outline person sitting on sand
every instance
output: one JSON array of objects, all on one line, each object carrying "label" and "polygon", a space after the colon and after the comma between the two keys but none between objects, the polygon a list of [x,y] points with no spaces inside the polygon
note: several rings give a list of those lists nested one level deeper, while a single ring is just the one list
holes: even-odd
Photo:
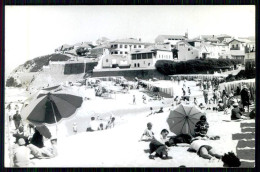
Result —
[{"label": "person sitting on sand", "polygon": [[195,96],[194,99],[194,105],[197,105],[198,103],[197,99],[196,98]]},{"label": "person sitting on sand", "polygon": [[231,120],[237,120],[243,118],[242,115],[243,115],[239,108],[238,104],[236,101],[233,105],[233,109],[231,111]]},{"label": "person sitting on sand", "polygon": [[153,108],[151,106],[150,109],[151,113],[147,115],[147,117],[154,114]]},{"label": "person sitting on sand", "polygon": [[53,137],[50,141],[51,141],[51,146],[47,147],[39,148],[31,144],[30,143],[27,147],[31,150],[32,155],[34,155],[34,157],[42,159],[43,158],[51,158],[56,157],[58,153],[57,150],[57,138]]},{"label": "person sitting on sand", "polygon": [[161,108],[156,112],[154,113],[163,113],[164,111],[163,112],[163,107],[159,107]]},{"label": "person sitting on sand", "polygon": [[[167,141],[169,141],[167,138],[168,133],[169,135],[169,131],[167,129],[163,129],[161,132],[160,137],[156,138],[156,137],[150,142],[149,146],[150,150],[150,154],[149,157],[150,159],[154,159],[154,157],[159,157],[163,159],[167,159],[168,155],[168,152],[169,148],[166,144]],[[171,144],[171,140],[170,143],[168,144]]]},{"label": "person sitting on sand", "polygon": [[99,128],[99,130],[104,130],[104,126],[103,123],[100,123]]},{"label": "person sitting on sand", "polygon": [[25,140],[22,138],[21,137],[18,141],[18,144],[19,146],[15,148],[14,153],[13,161],[14,163],[14,167],[27,167],[31,164],[30,159],[30,152],[31,152],[29,148],[25,146]]},{"label": "person sitting on sand", "polygon": [[233,152],[229,152],[226,154],[222,155],[217,153],[216,149],[209,144],[206,140],[205,138],[197,137],[191,140],[191,142],[190,149],[189,147],[188,151],[192,152],[196,151],[197,155],[205,159],[209,159],[211,162],[217,159],[221,159],[224,164],[224,167],[238,167],[242,164],[241,163],[238,157],[237,158]]},{"label": "person sitting on sand", "polygon": [[95,117],[91,117],[91,121],[89,123],[89,128],[88,126],[87,131],[92,131],[90,132],[94,131],[97,131],[99,128],[99,124],[95,119]]},{"label": "person sitting on sand", "polygon": [[26,145],[29,144],[29,137],[26,133],[25,135],[24,128],[24,126],[20,126],[16,132],[16,133],[13,134],[13,137],[15,137],[15,143],[18,144],[18,140],[21,138],[23,138],[25,142]]},{"label": "person sitting on sand", "polygon": [[225,109],[225,107],[223,102],[220,98],[219,100],[219,104],[218,102],[217,108],[219,112],[222,111],[226,110]]},{"label": "person sitting on sand", "polygon": [[200,102],[199,107],[201,110],[205,108],[205,107],[202,102],[201,104]]},{"label": "person sitting on sand", "polygon": [[154,134],[152,130],[152,123],[151,122],[147,123],[147,130],[146,128],[142,135],[140,140],[138,141],[150,141],[154,138]]},{"label": "person sitting on sand", "polygon": [[109,120],[107,125],[106,128],[107,129],[109,129],[110,127],[110,129],[114,127],[115,125],[115,117],[113,116],[111,116],[110,120]]},{"label": "person sitting on sand", "polygon": [[198,121],[195,125],[194,134],[195,132],[195,137],[199,136],[203,137],[206,136],[209,126],[209,125],[208,123],[205,115],[203,115],[200,117],[200,121]]}]

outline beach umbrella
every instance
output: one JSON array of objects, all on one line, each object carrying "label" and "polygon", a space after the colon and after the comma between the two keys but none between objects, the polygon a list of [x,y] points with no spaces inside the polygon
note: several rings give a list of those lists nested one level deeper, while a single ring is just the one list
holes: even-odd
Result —
[{"label": "beach umbrella", "polygon": [[76,110],[80,107],[83,101],[82,97],[77,96],[68,94],[56,93],[55,94],[51,93],[46,93],[48,94],[40,94],[25,107],[21,110],[21,116],[22,118],[31,122],[36,125],[45,124],[52,124],[56,123],[56,128],[57,126],[57,122],[58,122],[63,118],[67,118],[74,114]]},{"label": "beach umbrella", "polygon": [[42,136],[43,136],[48,139],[50,139],[52,136],[50,130],[45,126],[47,125],[37,125],[36,128]]},{"label": "beach umbrella", "polygon": [[180,104],[180,105],[175,108],[175,109],[171,111],[167,120],[170,130],[171,131],[177,135],[182,134],[187,134],[194,135],[194,131],[195,125],[199,120],[202,114],[206,115],[196,106],[192,105],[186,105]]}]

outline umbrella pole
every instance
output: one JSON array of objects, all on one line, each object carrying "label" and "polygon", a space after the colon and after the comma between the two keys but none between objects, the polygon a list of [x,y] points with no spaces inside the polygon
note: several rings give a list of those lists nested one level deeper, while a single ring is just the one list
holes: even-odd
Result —
[{"label": "umbrella pole", "polygon": [[57,120],[55,115],[54,106],[53,108],[53,103],[51,101],[51,104],[53,112],[56,125],[56,137],[58,135],[58,131]]}]

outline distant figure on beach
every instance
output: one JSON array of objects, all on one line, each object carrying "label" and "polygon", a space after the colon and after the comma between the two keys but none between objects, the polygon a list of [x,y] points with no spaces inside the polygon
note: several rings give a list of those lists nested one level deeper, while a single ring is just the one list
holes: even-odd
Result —
[{"label": "distant figure on beach", "polygon": [[231,120],[237,120],[243,118],[242,115],[243,115],[240,109],[239,110],[239,106],[237,102],[236,101],[233,105],[233,109],[231,111]]},{"label": "distant figure on beach", "polygon": [[188,94],[191,95],[191,91],[189,86],[188,89]]},{"label": "distant figure on beach", "polygon": [[203,93],[205,104],[208,104],[208,91],[209,90],[205,89],[204,88]]},{"label": "distant figure on beach", "polygon": [[146,103],[146,96],[144,95],[142,96],[143,102],[145,105]]},{"label": "distant figure on beach", "polygon": [[243,85],[242,89],[240,93],[242,103],[243,107],[244,110],[246,105],[247,108],[248,113],[249,111],[249,105],[251,105],[250,100],[250,92],[247,87],[246,85]]},{"label": "distant figure on beach", "polygon": [[195,96],[194,98],[194,105],[198,105],[198,102]]},{"label": "distant figure on beach", "polygon": [[150,122],[148,123],[147,124],[147,130],[146,128],[142,135],[139,141],[150,141],[154,138],[154,134],[152,130],[152,123]]},{"label": "distant figure on beach", "polygon": [[150,109],[150,114],[147,115],[147,117],[154,114],[153,108],[151,106]]},{"label": "distant figure on beach", "polygon": [[163,113],[164,111],[163,112],[163,107],[159,107],[161,108],[156,112],[154,113]]},{"label": "distant figure on beach", "polygon": [[178,79],[178,86],[180,83],[180,78],[178,77],[177,81]]},{"label": "distant figure on beach", "polygon": [[136,104],[136,98],[134,94],[133,97],[133,104]]},{"label": "distant figure on beach", "polygon": [[186,79],[184,79],[183,86],[183,88],[186,88]]},{"label": "distant figure on beach", "polygon": [[77,134],[77,123],[73,123],[73,133],[76,134]]},{"label": "distant figure on beach", "polygon": [[175,104],[176,106],[179,99],[178,96],[177,95],[174,99]]},{"label": "distant figure on beach", "polygon": [[184,88],[182,88],[183,96],[187,95],[186,94],[186,92]]},{"label": "distant figure on beach", "polygon": [[91,131],[90,132],[99,130],[99,124],[95,119],[95,117],[91,117],[91,121],[89,123],[89,128],[88,126],[87,131]]},{"label": "distant figure on beach", "polygon": [[106,128],[106,129],[110,129],[114,127],[115,125],[115,117],[113,116],[111,116],[110,120],[109,120],[107,125]]},{"label": "distant figure on beach", "polygon": [[21,121],[21,117],[18,110],[16,110],[16,112],[13,116],[13,120],[15,125],[15,129],[18,129],[20,125]]}]

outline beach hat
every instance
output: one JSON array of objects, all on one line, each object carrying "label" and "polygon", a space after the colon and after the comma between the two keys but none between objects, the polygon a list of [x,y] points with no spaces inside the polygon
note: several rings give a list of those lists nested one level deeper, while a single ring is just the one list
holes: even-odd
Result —
[{"label": "beach hat", "polygon": [[25,145],[25,140],[22,138],[21,137],[18,141],[18,145],[23,146],[21,145]]}]

